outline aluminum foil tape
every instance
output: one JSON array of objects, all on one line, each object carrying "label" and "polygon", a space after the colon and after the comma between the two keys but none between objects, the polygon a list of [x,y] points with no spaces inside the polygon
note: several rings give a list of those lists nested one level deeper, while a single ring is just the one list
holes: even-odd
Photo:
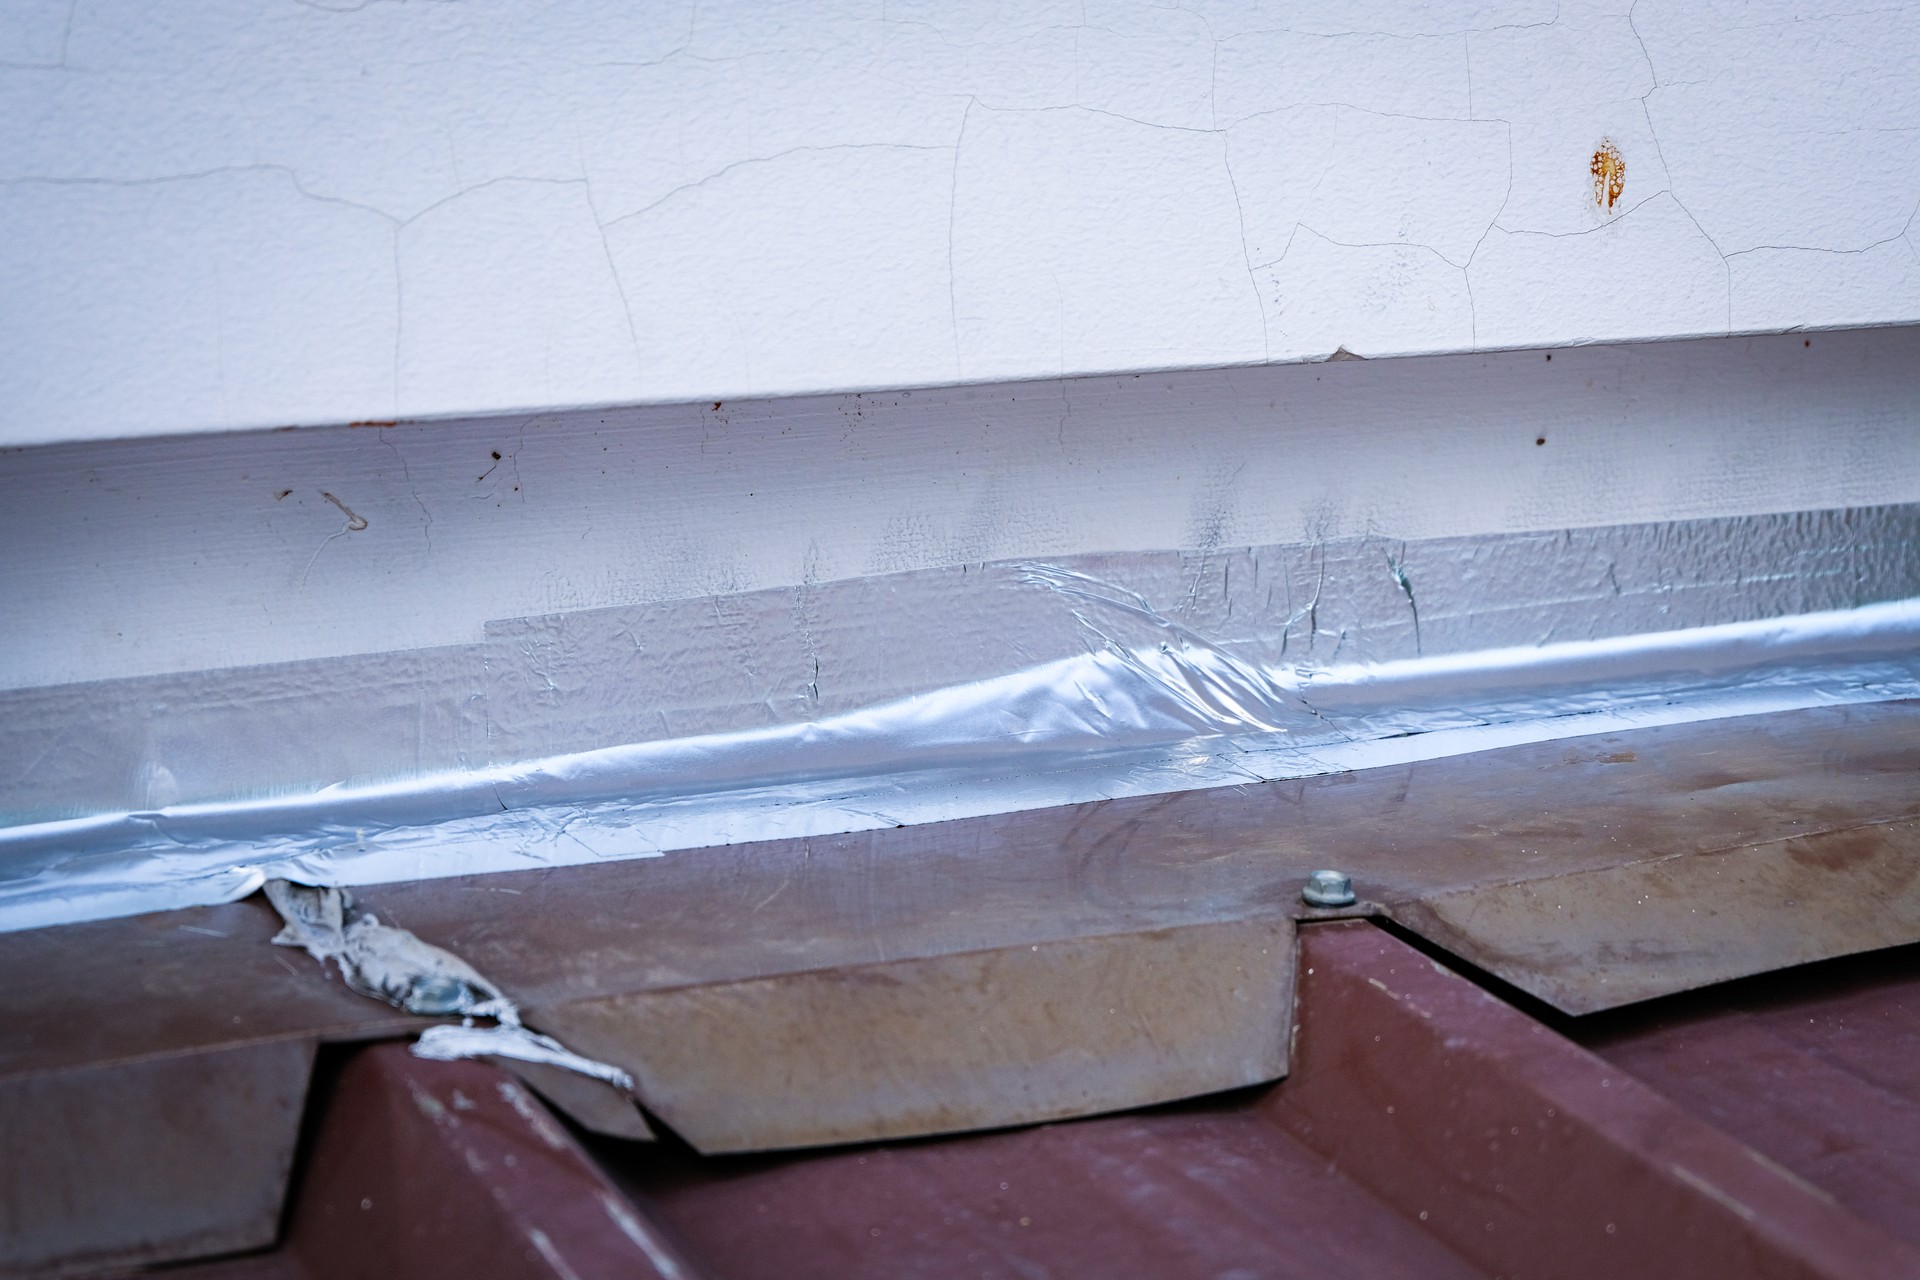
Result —
[{"label": "aluminum foil tape", "polygon": [[1,696],[0,928],[11,929],[235,898],[274,878],[343,885],[570,863],[1348,769],[1629,726],[1840,702],[1920,696],[1920,508],[1898,507],[1402,543],[1376,539],[963,566],[658,605],[501,621],[479,645],[14,692]]}]

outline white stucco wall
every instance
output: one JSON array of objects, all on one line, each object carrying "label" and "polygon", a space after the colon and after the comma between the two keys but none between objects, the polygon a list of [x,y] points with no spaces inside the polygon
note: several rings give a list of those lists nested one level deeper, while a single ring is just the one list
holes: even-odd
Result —
[{"label": "white stucco wall", "polygon": [[[0,443],[1310,359],[1344,348],[1367,356],[1920,320],[1920,5],[1502,0],[1424,5],[1366,0],[1164,6],[1104,2],[712,4],[386,0],[0,0]],[[1595,203],[1589,161],[1605,140],[1625,157],[1625,186],[1611,211]]]}]

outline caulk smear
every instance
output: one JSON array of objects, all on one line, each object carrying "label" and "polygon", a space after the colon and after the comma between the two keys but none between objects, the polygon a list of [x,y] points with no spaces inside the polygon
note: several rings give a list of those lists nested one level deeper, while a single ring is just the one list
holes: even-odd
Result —
[{"label": "caulk smear", "polygon": [[330,492],[323,491],[321,496],[337,508],[348,518],[347,531],[352,532],[364,531],[369,523],[366,518],[360,516],[349,508],[343,501]]},{"label": "caulk smear", "polygon": [[322,551],[335,539],[368,529],[369,522],[350,509],[342,500],[330,492],[323,491],[321,496],[339,510],[347,519],[346,525],[340,530],[327,536],[315,550],[301,577],[301,584],[304,585]]},{"label": "caulk smear", "polygon": [[[419,940],[412,932],[379,922],[371,913],[355,914],[352,898],[340,888],[303,885],[284,880],[269,880],[264,891],[286,926],[272,940],[274,944],[302,948],[323,963],[334,960],[351,990],[423,1016],[461,1015],[464,1025],[430,1027],[411,1048],[415,1056],[440,1060],[468,1057],[498,1057],[556,1067],[605,1082],[631,1097],[635,1082],[624,1069],[577,1055],[555,1040],[522,1026],[517,1005],[457,955]],[[473,1018],[494,1018],[495,1027],[474,1026]]]}]

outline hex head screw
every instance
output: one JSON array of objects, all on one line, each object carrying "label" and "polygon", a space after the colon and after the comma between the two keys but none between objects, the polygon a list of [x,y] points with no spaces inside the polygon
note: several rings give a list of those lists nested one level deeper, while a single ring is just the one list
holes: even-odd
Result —
[{"label": "hex head screw", "polygon": [[1302,899],[1310,905],[1318,907],[1342,907],[1352,905],[1356,900],[1350,876],[1338,871],[1323,869],[1311,873],[1301,892]]}]

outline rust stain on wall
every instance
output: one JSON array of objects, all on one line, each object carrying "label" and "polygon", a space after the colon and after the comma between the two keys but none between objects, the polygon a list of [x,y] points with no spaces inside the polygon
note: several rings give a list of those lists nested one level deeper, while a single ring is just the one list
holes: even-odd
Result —
[{"label": "rust stain on wall", "polygon": [[1610,214],[1623,194],[1626,163],[1618,147],[1610,140],[1603,140],[1593,153],[1590,164],[1590,173],[1596,205]]}]

